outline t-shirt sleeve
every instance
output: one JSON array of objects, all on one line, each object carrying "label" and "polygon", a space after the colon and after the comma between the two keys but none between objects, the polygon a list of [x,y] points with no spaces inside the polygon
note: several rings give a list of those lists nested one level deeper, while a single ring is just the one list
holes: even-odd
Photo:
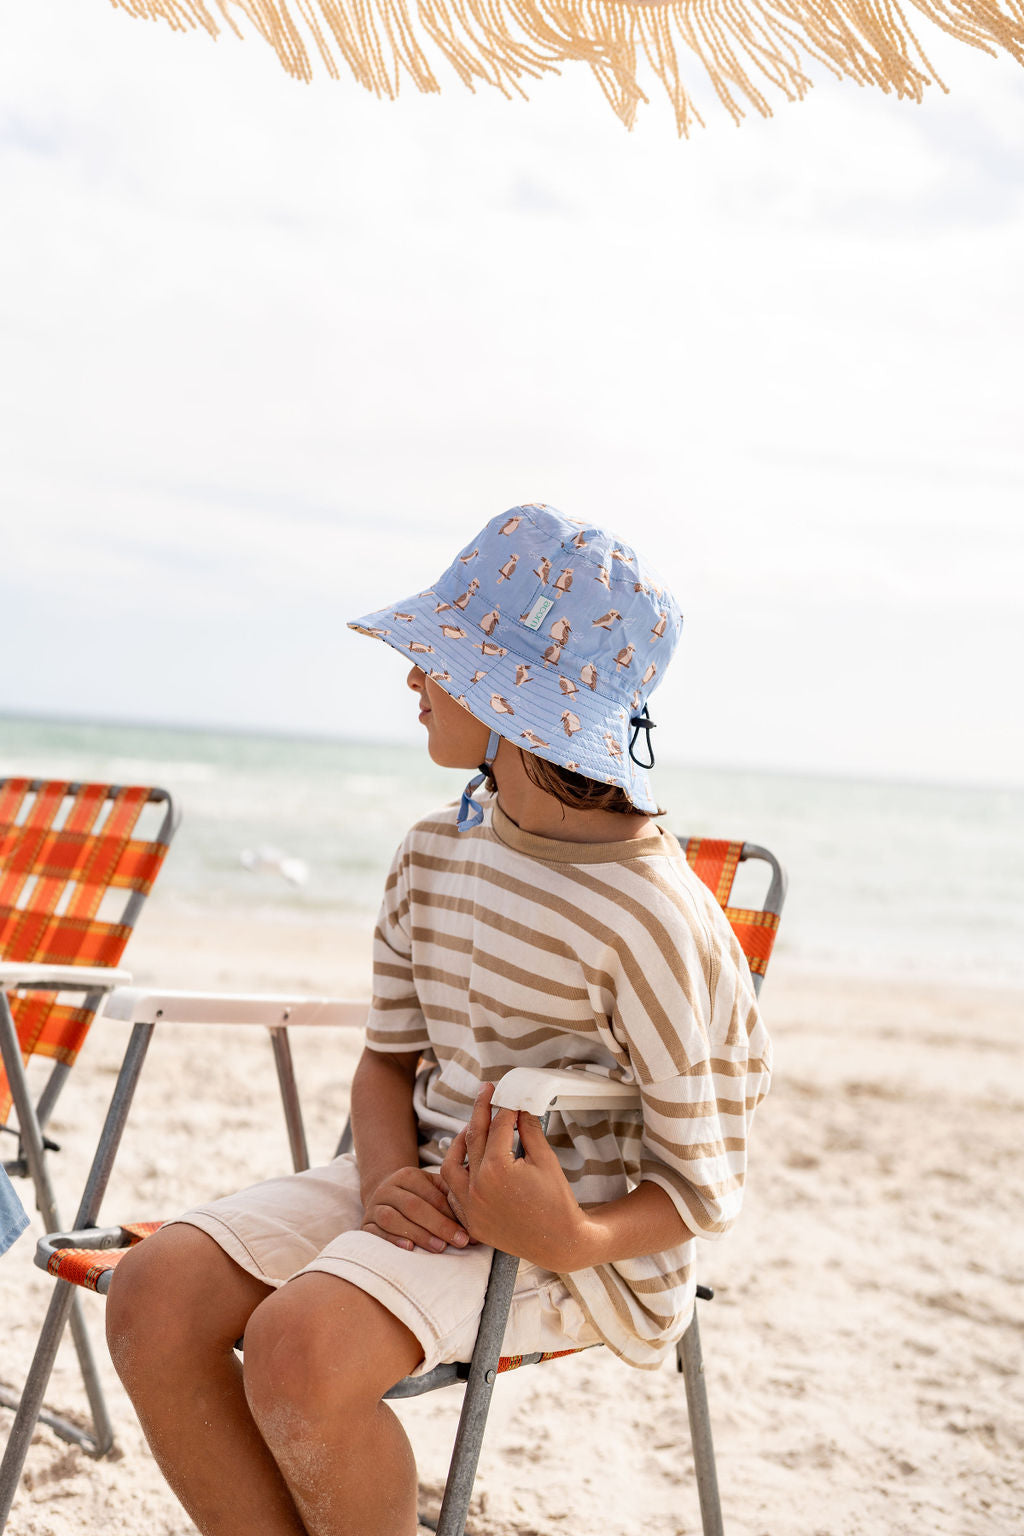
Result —
[{"label": "t-shirt sleeve", "polygon": [[373,943],[373,993],[367,1028],[366,1045],[375,1051],[395,1053],[429,1049],[430,1041],[414,982],[408,886],[409,871],[408,848],[404,843],[395,855],[387,878]]},{"label": "t-shirt sleeve", "polygon": [[715,1238],[727,1231],[740,1212],[747,1167],[747,1141],[753,1110],[767,1092],[771,1067],[771,1047],[759,1012],[747,964],[726,920],[707,922],[707,915],[683,902],[673,922],[664,916],[643,964],[635,952],[620,955],[616,988],[614,1029],[625,1048],[641,1093],[643,1121],[640,1176],[665,1188],[688,1228],[700,1237]]}]

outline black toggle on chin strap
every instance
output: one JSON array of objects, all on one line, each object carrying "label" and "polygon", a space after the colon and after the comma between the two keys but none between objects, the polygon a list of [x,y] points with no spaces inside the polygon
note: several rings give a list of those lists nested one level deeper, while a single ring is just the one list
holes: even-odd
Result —
[{"label": "black toggle on chin strap", "polygon": [[[651,732],[656,728],[656,724],[650,717],[645,704],[641,713],[632,717],[630,721],[633,731],[629,744],[629,754],[634,763],[646,769],[654,768],[655,760]],[[634,749],[639,735],[642,730],[646,733],[645,740],[646,752],[649,760],[645,762],[637,755]]]}]

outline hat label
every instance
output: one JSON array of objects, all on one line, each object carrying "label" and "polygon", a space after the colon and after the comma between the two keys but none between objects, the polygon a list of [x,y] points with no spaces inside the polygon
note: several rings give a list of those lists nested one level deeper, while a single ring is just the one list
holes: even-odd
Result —
[{"label": "hat label", "polygon": [[523,621],[529,629],[536,631],[554,605],[553,599],[541,595],[536,601],[528,613],[524,616]]}]

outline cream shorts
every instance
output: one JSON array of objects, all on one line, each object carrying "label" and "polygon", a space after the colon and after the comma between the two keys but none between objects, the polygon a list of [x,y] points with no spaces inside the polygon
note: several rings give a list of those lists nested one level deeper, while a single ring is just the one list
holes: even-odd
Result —
[{"label": "cream shorts", "polygon": [[[354,1155],[344,1154],[327,1165],[261,1183],[232,1196],[192,1209],[176,1219],[204,1230],[245,1271],[275,1289],[302,1273],[323,1272],[350,1282],[380,1301],[421,1343],[425,1356],[413,1375],[423,1374],[438,1364],[471,1359],[488,1278],[492,1249],[481,1245],[435,1253],[422,1249],[405,1250],[359,1228],[363,1212]],[[566,1350],[601,1343],[600,1336],[560,1277],[524,1260],[520,1264],[502,1351],[505,1355]]]}]

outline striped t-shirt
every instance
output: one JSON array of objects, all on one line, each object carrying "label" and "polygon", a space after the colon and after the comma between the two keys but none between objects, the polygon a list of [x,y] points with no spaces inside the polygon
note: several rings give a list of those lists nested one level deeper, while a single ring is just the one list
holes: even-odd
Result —
[{"label": "striped t-shirt", "polygon": [[[547,1134],[578,1200],[584,1207],[620,1198],[644,1178],[665,1188],[691,1233],[716,1238],[736,1220],[743,1194],[750,1118],[769,1087],[771,1050],[741,948],[715,899],[688,866],[677,841],[660,829],[638,840],[587,844],[563,842],[524,832],[492,802],[480,827],[459,833],[453,806],[413,826],[393,859],[375,938],[374,994],[367,1039],[374,1051],[430,1051],[433,1061],[417,1080],[415,1102],[427,1162],[441,1161],[441,1143],[467,1121],[481,1082],[497,1082],[513,1066],[566,1068],[583,1063],[640,1089],[641,1108],[551,1115]],[[695,1243],[692,1238],[669,1251],[574,1272],[564,1278],[610,1349],[634,1366],[653,1369],[688,1324],[696,1294]]]}]

